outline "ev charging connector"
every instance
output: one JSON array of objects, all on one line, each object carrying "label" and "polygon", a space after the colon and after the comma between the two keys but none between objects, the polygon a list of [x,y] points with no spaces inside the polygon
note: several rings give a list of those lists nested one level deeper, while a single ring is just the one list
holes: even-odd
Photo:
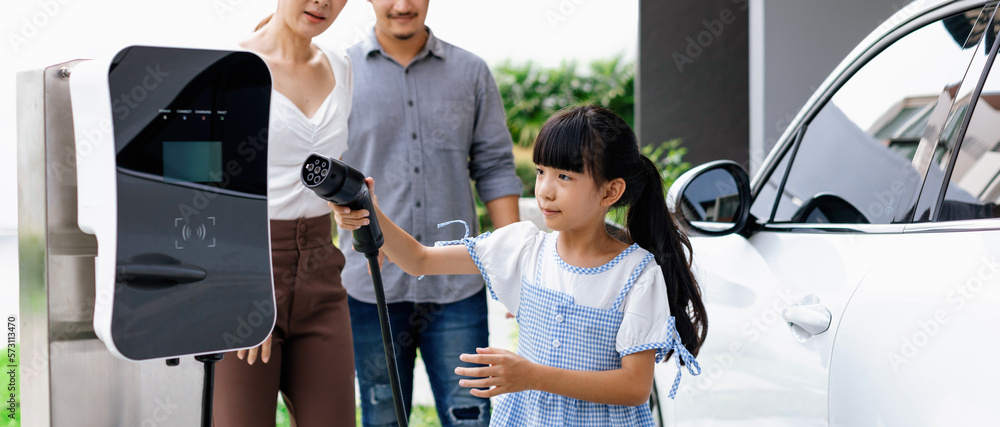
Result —
[{"label": "ev charging connector", "polygon": [[307,158],[301,169],[301,178],[304,185],[322,198],[335,204],[349,207],[353,210],[367,209],[370,213],[369,225],[361,227],[353,232],[353,244],[356,251],[363,253],[368,260],[374,288],[388,370],[398,425],[402,427],[407,426],[407,416],[404,408],[388,317],[388,313],[378,260],[379,249],[385,241],[375,214],[374,206],[365,181],[365,175],[338,160],[314,153]]}]

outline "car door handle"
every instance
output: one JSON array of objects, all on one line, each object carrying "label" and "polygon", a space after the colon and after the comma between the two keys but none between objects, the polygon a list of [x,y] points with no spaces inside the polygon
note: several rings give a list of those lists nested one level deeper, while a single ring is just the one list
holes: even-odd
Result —
[{"label": "car door handle", "polygon": [[832,318],[830,311],[825,307],[819,304],[804,304],[786,307],[782,312],[783,319],[792,327],[793,333],[799,341],[804,341],[829,329]]}]

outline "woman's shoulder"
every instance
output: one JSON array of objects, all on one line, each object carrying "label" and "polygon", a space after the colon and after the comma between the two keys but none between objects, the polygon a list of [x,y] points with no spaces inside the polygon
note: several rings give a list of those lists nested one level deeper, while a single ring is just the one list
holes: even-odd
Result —
[{"label": "woman's shoulder", "polygon": [[338,48],[317,43],[316,45],[325,55],[331,64],[332,65],[349,66],[351,61],[346,51]]},{"label": "woman's shoulder", "polygon": [[330,47],[325,45],[315,44],[326,57],[331,67],[339,86],[343,82],[348,90],[348,96],[353,96],[353,69],[350,58],[345,50]]}]

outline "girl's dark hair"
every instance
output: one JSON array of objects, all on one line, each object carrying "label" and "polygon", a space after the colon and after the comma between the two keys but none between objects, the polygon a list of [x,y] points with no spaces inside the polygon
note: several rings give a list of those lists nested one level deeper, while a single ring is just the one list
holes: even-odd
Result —
[{"label": "girl's dark hair", "polygon": [[708,323],[699,287],[691,271],[691,246],[687,236],[681,233],[666,205],[661,177],[655,164],[641,153],[634,133],[625,121],[614,113],[600,106],[584,106],[559,111],[544,124],[535,142],[532,161],[536,164],[590,175],[599,186],[621,177],[626,184],[624,193],[613,207],[628,207],[626,217],[626,238],[651,253],[662,270],[666,283],[669,307],[676,320],[676,327],[682,343],[695,357],[706,336]]}]

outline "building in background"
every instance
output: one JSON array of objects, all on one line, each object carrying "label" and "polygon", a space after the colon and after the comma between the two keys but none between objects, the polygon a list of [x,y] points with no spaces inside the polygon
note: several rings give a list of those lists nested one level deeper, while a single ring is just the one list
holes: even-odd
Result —
[{"label": "building in background", "polygon": [[673,1],[639,0],[639,62],[637,82],[636,126],[642,143],[656,143],[680,137],[688,151],[685,159],[695,165],[715,159],[730,159],[743,164],[752,174],[806,100],[851,49],[895,12],[906,7],[909,2],[904,0],[846,0],[833,2],[816,0],[679,0]]}]

